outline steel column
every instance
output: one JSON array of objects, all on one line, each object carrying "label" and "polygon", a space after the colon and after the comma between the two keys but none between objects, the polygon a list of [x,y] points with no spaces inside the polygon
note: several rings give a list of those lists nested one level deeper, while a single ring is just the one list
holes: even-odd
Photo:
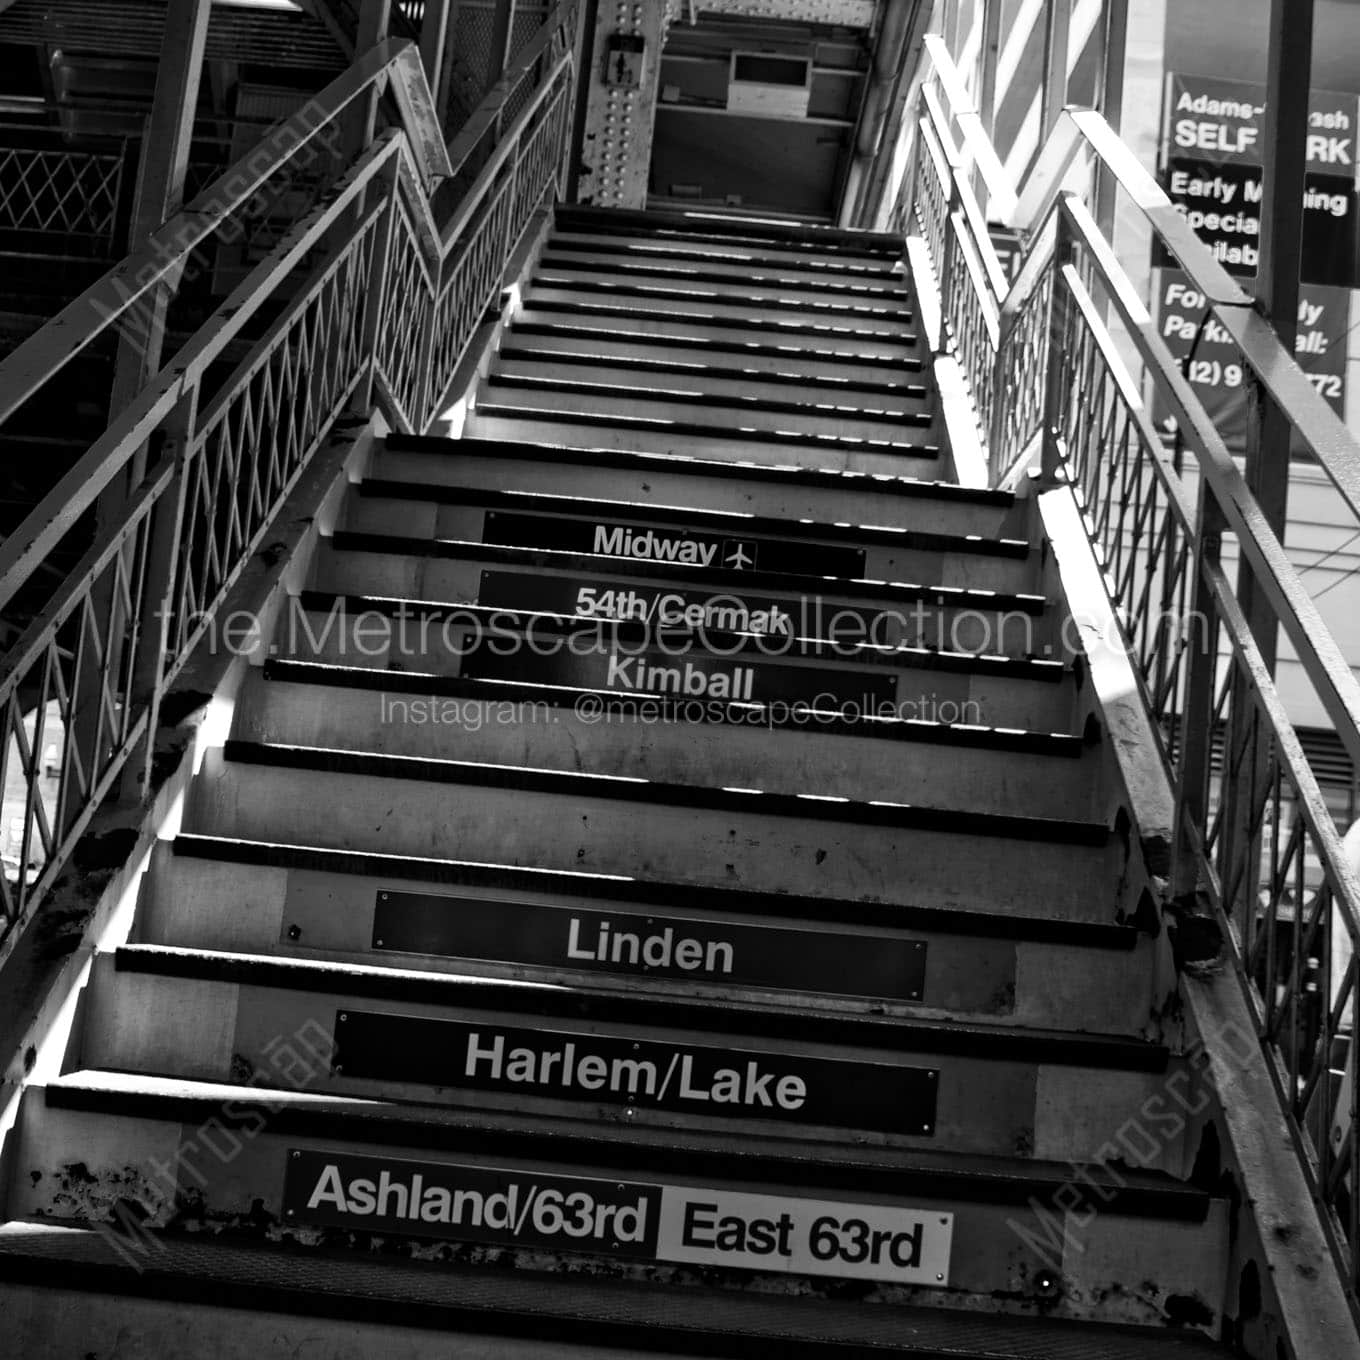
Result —
[{"label": "steel column", "polygon": [[1072,0],[1047,0],[1045,19],[1045,52],[1044,83],[1041,93],[1041,123],[1039,146],[1046,144],[1067,101],[1068,61],[1069,38]]},{"label": "steel column", "polygon": [[[1313,0],[1272,0],[1264,122],[1261,239],[1255,297],[1286,350],[1293,354],[1297,329],[1313,29]],[[1227,846],[1235,848],[1244,865],[1234,900],[1224,906],[1237,913],[1244,939],[1249,937],[1245,915],[1254,910],[1259,879],[1262,805],[1270,786],[1273,752],[1260,724],[1242,721],[1254,709],[1247,678],[1239,672],[1234,681],[1224,758],[1242,775],[1231,786],[1225,820]],[[1291,420],[1258,379],[1249,388],[1244,477],[1271,530],[1282,542],[1285,536],[1292,437]],[[1278,648],[1278,617],[1245,559],[1238,568],[1237,594],[1268,671],[1274,675]]]},{"label": "steel column", "polygon": [[[181,209],[212,0],[169,0],[152,108],[142,145],[130,238],[138,244]],[[166,310],[178,284],[178,273],[151,292],[137,327],[121,330],[110,407],[111,417],[122,411],[160,367]],[[145,474],[146,456],[144,448],[132,459],[125,487],[110,487],[114,500],[101,505],[101,517],[119,507]]]}]

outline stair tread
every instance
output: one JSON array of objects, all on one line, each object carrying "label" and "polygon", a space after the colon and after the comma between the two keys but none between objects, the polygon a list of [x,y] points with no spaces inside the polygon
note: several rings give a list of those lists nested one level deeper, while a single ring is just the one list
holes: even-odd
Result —
[{"label": "stair tread", "polygon": [[664,415],[642,416],[619,412],[571,410],[566,404],[541,406],[515,398],[512,387],[489,399],[478,399],[469,416],[484,419],[497,417],[565,424],[615,431],[646,431],[678,436],[704,436],[734,443],[750,443],[888,455],[925,459],[939,459],[940,447],[923,438],[911,439],[907,428],[896,440],[854,433],[826,433],[770,429],[675,419]]},{"label": "stair tread", "polygon": [[[570,320],[549,320],[544,318],[558,315],[549,311],[542,319],[523,314],[513,320],[510,336],[557,336],[589,342],[603,340],[626,341],[641,347],[652,347],[664,353],[691,351],[708,354],[770,357],[783,360],[814,361],[821,365],[839,365],[847,369],[866,370],[883,375],[898,375],[923,372],[926,364],[919,356],[906,354],[889,356],[806,346],[791,347],[774,343],[774,337],[745,341],[731,337],[683,333],[678,327],[687,323],[675,322],[670,334],[641,332],[610,332],[604,328],[572,324]],[[658,320],[648,312],[645,319]],[[562,314],[570,317],[570,309]]]},{"label": "stair tread", "polygon": [[[455,1158],[472,1154],[610,1167],[635,1172],[732,1180],[739,1176],[770,1184],[815,1183],[819,1188],[988,1202],[1028,1203],[1029,1196],[1072,1183],[1075,1168],[1072,1162],[838,1143],[798,1142],[775,1136],[651,1125],[620,1126],[571,1116],[405,1102],[390,1103],[364,1098],[83,1068],[54,1079],[42,1089],[48,1107],[72,1110],[114,1110],[130,1117],[179,1120],[195,1125],[194,1111],[266,1102],[271,1109],[269,1132],[277,1136],[326,1136],[327,1121],[340,1121],[356,1142],[430,1148]],[[1113,1212],[1202,1220],[1212,1196],[1208,1191],[1158,1170],[1083,1163],[1081,1181],[1102,1187],[1102,1203]]]},{"label": "stair tread", "polygon": [[907,278],[903,274],[875,275],[844,274],[830,277],[773,264],[765,266],[695,258],[693,265],[685,265],[673,258],[626,255],[573,242],[570,237],[556,236],[549,241],[539,259],[541,269],[566,273],[609,273],[622,278],[649,278],[719,285],[746,280],[759,287],[784,287],[816,296],[911,301]]},{"label": "stair tread", "polygon": [[[601,554],[450,539],[417,538],[352,530],[336,530],[329,540],[336,551],[361,551],[472,562],[488,561],[500,564],[643,579],[660,578],[672,582],[779,594],[796,593],[805,587],[807,578],[789,573],[649,561]],[[1042,615],[1049,606],[1045,596],[1030,592],[999,592],[983,588],[867,579],[838,579],[826,586],[825,595],[862,599],[924,600],[934,604],[967,606]]]},{"label": "stair tread", "polygon": [[509,789],[559,796],[653,803],[707,811],[826,821],[960,835],[990,836],[1084,847],[1104,847],[1112,833],[1103,822],[1005,814],[880,801],[866,802],[808,794],[783,794],[654,781],[638,777],[537,769],[435,758],[342,751],[283,743],[262,743],[231,738],[222,747],[226,761],[272,767],[424,781],[471,787]]},{"label": "stair tread", "polygon": [[617,402],[627,402],[631,411],[639,402],[659,406],[691,406],[709,411],[715,420],[728,416],[737,419],[758,415],[793,415],[808,418],[844,420],[848,426],[883,425],[885,442],[894,431],[905,433],[930,426],[934,418],[927,412],[884,412],[845,407],[814,407],[805,402],[779,401],[762,396],[745,397],[732,394],[668,389],[663,384],[634,385],[622,390],[615,385],[571,378],[509,374],[495,368],[478,388],[480,406],[482,393],[522,391],[548,395],[602,397]]},{"label": "stair tread", "polygon": [[[591,297],[586,290],[556,290],[582,294],[559,298],[548,298],[541,289],[529,291],[524,298],[522,314],[531,325],[536,314],[585,318],[634,319],[673,325],[745,333],[757,337],[757,344],[773,340],[815,342],[810,346],[799,346],[800,352],[814,350],[816,342],[847,341],[892,346],[905,350],[918,348],[921,342],[920,336],[910,328],[910,317],[874,326],[868,319],[856,325],[852,316],[818,318],[765,318],[738,313],[718,313],[698,305],[691,311],[657,309],[641,298],[612,300]],[[860,362],[858,355],[851,354],[851,362]],[[897,363],[897,355],[884,361]]]},{"label": "stair tread", "polygon": [[849,1301],[797,1300],[702,1286],[681,1289],[597,1278],[434,1266],[280,1246],[240,1245],[176,1235],[154,1259],[133,1261],[105,1231],[8,1223],[0,1228],[0,1278],[43,1286],[60,1277],[63,1287],[220,1305],[263,1313],[277,1311],[409,1327],[413,1325],[606,1348],[623,1346],[754,1360],[874,1353],[916,1360],[1145,1360],[1223,1353],[1202,1337],[1166,1330],[995,1316]]},{"label": "stair tread", "polygon": [[391,878],[408,882],[580,897],[603,902],[626,902],[670,908],[678,901],[699,902],[707,913],[729,911],[789,920],[838,921],[853,926],[895,927],[969,936],[992,936],[1121,951],[1133,951],[1139,934],[1132,925],[1000,912],[971,911],[714,885],[696,893],[693,885],[576,870],[532,868],[522,866],[313,846],[182,831],[172,841],[175,855],[212,860]]},{"label": "stair tread", "polygon": [[793,521],[738,512],[723,512],[626,500],[605,500],[530,491],[488,489],[451,483],[419,484],[371,476],[353,487],[351,493],[363,498],[422,501],[499,510],[507,509],[572,518],[617,519],[627,517],[629,523],[685,526],[692,529],[710,529],[745,538],[819,541],[964,553],[1027,560],[1033,552],[1027,540],[985,537],[875,524],[858,525],[807,520]]},{"label": "stair tread", "polygon": [[1171,1054],[1164,1045],[1128,1037],[968,1022],[809,1011],[773,1004],[756,1007],[741,1001],[654,996],[576,984],[567,989],[558,984],[310,959],[204,950],[156,944],[133,944],[113,951],[118,971],[355,996],[370,999],[493,1011],[567,1025],[630,1025],[731,1037],[734,1042],[782,1037],[804,1043],[919,1053],[980,1056],[995,1060],[1105,1067],[1114,1070],[1162,1072]]},{"label": "stair tread", "polygon": [[587,373],[601,365],[629,368],[641,373],[687,377],[698,383],[707,378],[743,380],[786,387],[792,392],[803,391],[816,396],[866,397],[897,396],[926,399],[930,390],[920,382],[879,380],[851,377],[837,377],[834,373],[808,374],[742,367],[739,362],[725,363],[711,361],[686,363],[675,359],[640,356],[609,355],[603,357],[583,355],[536,345],[512,327],[503,340],[497,355],[503,359],[533,360],[560,366],[574,366]]},{"label": "stair tread", "polygon": [[559,227],[575,223],[604,224],[618,228],[639,228],[658,239],[670,230],[694,230],[717,236],[734,237],[744,241],[785,239],[813,243],[827,250],[842,248],[868,255],[885,255],[898,259],[902,253],[902,240],[896,233],[879,233],[795,222],[777,222],[710,213],[693,213],[675,210],[600,208],[589,205],[559,205],[554,216]]},{"label": "stair tread", "polygon": [[[338,608],[356,615],[371,612],[394,617],[399,613],[412,620],[433,620],[454,613],[491,624],[492,619],[534,619],[536,628],[589,631],[597,622],[588,617],[549,610],[519,611],[502,606],[443,602],[405,596],[366,595],[311,588],[296,597],[304,608],[327,615]],[[921,669],[1003,676],[1060,684],[1072,674],[1059,661],[1034,657],[897,645],[857,644],[854,657],[836,657],[855,666],[876,666],[894,669]],[[703,634],[713,642],[735,648],[735,654],[760,647],[751,640],[764,635],[713,628]],[[626,619],[609,621],[610,635],[632,641],[645,636],[644,625]],[[793,639],[808,646],[807,659],[824,659],[818,648],[826,645],[814,636]],[[668,636],[685,631],[678,627],[664,630]],[[384,673],[399,676],[399,670]]]},{"label": "stair tread", "polygon": [[[559,684],[355,666],[272,657],[263,664],[265,680],[319,686],[448,697],[482,697],[491,702],[533,702],[575,710],[582,695],[594,696],[604,704],[618,700],[617,716],[623,717],[643,699],[664,706],[667,696],[625,693],[581,685]],[[1088,746],[1080,734],[864,714],[860,718],[836,717],[833,710],[820,710],[810,704],[807,716],[816,715],[816,732],[827,735],[847,735],[888,740],[925,741],[994,750],[1012,750],[1078,760]],[[770,716],[760,724],[763,730],[806,730],[804,718]],[[722,703],[735,713],[764,707],[758,701],[739,703]]]},{"label": "stair tread", "polygon": [[544,460],[571,454],[574,460],[604,467],[624,467],[693,473],[716,479],[742,479],[833,488],[851,487],[889,496],[947,500],[1009,509],[1015,502],[1014,493],[907,476],[736,462],[685,455],[608,449],[591,451],[588,459],[578,457],[581,451],[539,442],[409,435],[394,432],[385,437],[385,447],[396,452],[448,457],[465,455]]},{"label": "stair tread", "polygon": [[816,334],[829,330],[893,338],[912,336],[915,314],[905,298],[892,305],[851,305],[830,294],[812,298],[753,292],[755,286],[746,281],[728,288],[712,284],[686,286],[678,279],[651,280],[583,275],[542,267],[533,276],[524,295],[525,306],[542,311],[551,305],[636,309],[643,308],[655,314],[678,318],[697,317],[719,325],[740,323],[743,328],[772,328],[784,334]]}]

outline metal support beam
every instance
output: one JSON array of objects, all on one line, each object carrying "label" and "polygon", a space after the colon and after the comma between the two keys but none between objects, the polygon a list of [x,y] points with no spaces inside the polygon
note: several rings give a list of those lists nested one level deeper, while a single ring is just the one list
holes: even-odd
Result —
[{"label": "metal support beam", "polygon": [[[183,192],[198,96],[212,0],[169,0],[152,108],[142,146],[130,237],[136,246],[183,207]],[[160,367],[166,310],[179,280],[174,277],[152,292],[137,326],[125,329],[120,337],[110,407],[111,418],[123,410]],[[141,481],[146,466],[144,449],[132,462],[126,486],[109,488],[116,500],[101,508],[101,520]]]},{"label": "metal support beam", "polygon": [[514,19],[516,8],[516,0],[499,0],[493,18],[492,36],[489,45],[490,61],[488,73],[488,89],[498,81],[509,66],[513,54],[514,32]]},{"label": "metal support beam", "polygon": [[[369,91],[346,120],[345,140],[346,160],[350,163],[371,145],[375,133],[379,101],[382,91],[375,87]],[[360,8],[355,44],[356,56],[361,56],[386,39],[389,31],[392,0],[362,0]]]},{"label": "metal support beam", "polygon": [[[1272,0],[1264,124],[1261,239],[1255,294],[1258,308],[1269,320],[1286,351],[1293,354],[1296,340],[1302,256],[1303,200],[1306,187],[1306,153],[1312,57],[1314,0]],[[1262,387],[1256,393],[1247,433],[1246,480],[1274,532],[1283,539],[1286,519],[1289,466],[1289,422]],[[1249,607],[1246,613],[1269,664],[1274,665],[1275,635],[1263,636]]]},{"label": "metal support beam", "polygon": [[1041,101],[1041,124],[1039,146],[1044,145],[1055,127],[1067,99],[1068,55],[1072,0],[1047,0],[1045,20],[1045,49],[1044,82]]},{"label": "metal support beam", "polygon": [[[1261,238],[1255,293],[1257,306],[1267,317],[1285,349],[1293,354],[1297,329],[1313,29],[1313,0],[1272,0],[1264,120]],[[1225,754],[1235,775],[1228,799],[1226,831],[1231,844],[1244,845],[1242,882],[1228,906],[1246,936],[1249,915],[1255,908],[1260,869],[1262,822],[1271,792],[1274,755],[1263,727],[1255,720],[1248,679],[1241,672],[1235,676]],[[1287,415],[1258,378],[1249,391],[1244,478],[1272,531],[1283,542],[1286,526],[1292,426]],[[1240,565],[1236,592],[1268,672],[1274,675],[1278,646],[1278,615],[1245,560]]]},{"label": "metal support beam", "polygon": [[[511,63],[514,46],[516,0],[499,0],[493,16],[492,34],[489,44],[487,83],[488,90],[501,80]],[[503,115],[497,114],[495,137],[499,139],[503,125]]]},{"label": "metal support beam", "polygon": [[977,104],[987,136],[995,142],[996,84],[1001,40],[1002,0],[983,0],[984,6],[980,77]]},{"label": "metal support beam", "polygon": [[[452,0],[426,0],[420,29],[420,46],[422,61],[431,91],[438,93],[446,55]],[[442,118],[444,110],[441,102],[437,107]]]}]

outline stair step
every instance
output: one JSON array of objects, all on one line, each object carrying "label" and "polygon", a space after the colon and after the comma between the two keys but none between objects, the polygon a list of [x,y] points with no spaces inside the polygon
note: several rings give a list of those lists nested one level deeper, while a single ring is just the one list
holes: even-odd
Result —
[{"label": "stair step", "polygon": [[745,460],[756,464],[793,465],[819,470],[845,470],[869,474],[926,478],[936,475],[939,469],[939,447],[923,442],[915,447],[901,443],[881,449],[868,441],[834,436],[737,429],[721,430],[696,422],[653,420],[562,409],[567,403],[555,403],[559,409],[541,409],[519,399],[480,402],[468,415],[464,428],[473,438],[553,444],[567,449],[647,452]]},{"label": "stair step", "polygon": [[[607,713],[624,717],[641,698],[650,696],[647,712],[662,721],[666,704],[685,704],[685,696],[659,689],[633,690],[636,675],[609,674],[608,653],[599,649],[613,642],[639,656],[654,641],[644,626],[620,621],[603,628],[587,619],[551,613],[510,614],[496,606],[442,605],[420,601],[308,590],[290,600],[290,609],[268,651],[272,660],[374,673],[387,690],[434,685],[425,692],[564,706],[586,693],[614,700]],[[786,663],[771,659],[771,644],[759,635],[705,630],[702,641],[717,655],[760,670],[752,679],[752,694],[775,682],[783,689],[766,699],[711,699],[698,721],[757,725],[776,730],[807,727],[815,714],[815,730],[845,736],[883,736],[888,740],[938,740],[947,744],[1016,747],[1052,734],[1073,737],[1076,693],[1084,684],[1084,667],[1067,672],[1057,663],[920,648],[853,647],[802,638]],[[806,710],[791,711],[793,690],[809,690]],[[1088,718],[1081,733],[1089,745],[1099,738],[1099,725]]]},{"label": "stair step", "polygon": [[[727,658],[744,674],[706,688],[706,698],[742,710],[793,702],[798,691],[809,705],[823,694],[836,694],[850,724],[899,717],[886,711],[899,700],[922,699],[928,683],[935,700],[957,706],[926,720],[961,728],[954,740],[965,743],[973,719],[995,714],[991,726],[1072,733],[1072,692],[1052,692],[1069,674],[1080,689],[1086,672],[1079,660],[1068,673],[1059,662],[923,646],[883,645],[833,637],[814,604],[786,635],[764,631],[763,612],[745,629],[649,625],[634,619],[599,619],[574,612],[573,600],[549,609],[429,601],[409,594],[362,594],[309,588],[291,599],[269,654],[289,660],[360,666],[399,675],[458,677],[604,691],[684,699],[686,681],[667,676],[608,676],[606,659],[613,646],[653,662],[688,654],[705,675],[721,668],[713,658]],[[1100,727],[1088,717],[1083,736],[1095,741]],[[506,575],[496,575],[491,582],[501,594],[508,588]],[[343,560],[335,570],[362,575],[353,562]],[[331,575],[333,563],[323,558],[317,575]],[[672,592],[665,600],[668,611],[684,597]]]},{"label": "stair step", "polygon": [[862,444],[885,451],[900,450],[914,457],[933,423],[933,415],[925,411],[879,415],[848,411],[815,411],[805,406],[702,392],[669,391],[663,384],[634,385],[625,390],[604,382],[585,381],[581,377],[551,378],[539,373],[510,373],[497,368],[478,385],[472,410],[491,405],[555,412],[569,411],[612,423],[615,414],[627,421],[665,422],[678,428],[720,434],[725,438],[764,437],[775,432],[782,437],[809,437],[819,445]]},{"label": "stair step", "polygon": [[[520,1113],[463,1115],[378,1108],[281,1091],[264,1097],[254,1087],[173,1083],[81,1073],[36,1091],[25,1113],[22,1170],[17,1208],[23,1217],[55,1224],[108,1221],[120,1204],[141,1204],[153,1229],[169,1221],[169,1196],[147,1161],[194,1176],[197,1220],[220,1248],[288,1236],[294,1249],[279,1254],[283,1272],[335,1238],[326,1225],[360,1236],[381,1232],[389,1262],[428,1259],[467,1267],[482,1254],[453,1248],[454,1241],[497,1246],[498,1271],[466,1271],[462,1281],[568,1279],[581,1288],[643,1280],[662,1288],[691,1321],[701,1285],[721,1281],[728,1301],[782,1295],[786,1327],[807,1335],[796,1316],[844,1295],[846,1278],[879,1279],[872,1302],[858,1300],[850,1313],[862,1330],[906,1300],[965,1308],[1000,1296],[1027,1310],[1054,1234],[1038,1210],[1072,1191],[1074,1167],[1035,1167],[1028,1177],[1019,1159],[969,1171],[929,1162],[892,1169],[868,1150],[801,1159],[757,1156],[766,1148],[628,1128],[626,1138],[581,1140],[564,1120],[557,1130]],[[1091,1170],[1088,1192],[1118,1196],[1083,1232],[1085,1253],[1073,1253],[1053,1313],[1160,1320],[1167,1294],[1213,1296],[1212,1259],[1226,1232],[1222,1205],[1157,1177]],[[430,1220],[369,1213],[348,1182],[384,1171],[409,1193],[418,1172],[424,1186],[509,1195],[526,1214],[498,1230],[488,1220],[437,1221],[429,1193]],[[816,1217],[860,1217],[919,1239],[887,1268],[816,1260],[804,1239]],[[719,1208],[748,1217],[789,1215],[790,1251],[720,1250],[700,1233]],[[633,1243],[595,1229],[584,1240],[558,1232],[549,1206],[574,1192],[634,1214],[622,1220]],[[230,1163],[205,1155],[196,1131],[255,1129],[247,1155]],[[1136,1267],[1137,1288],[1116,1287],[1119,1260]],[[141,1183],[128,1184],[127,1167],[147,1167]],[[209,1235],[166,1234],[167,1245]],[[1007,1180],[1032,1196],[1019,1204]],[[685,1244],[677,1220],[691,1224]]]},{"label": "stair step", "polygon": [[547,242],[547,250],[581,252],[638,265],[660,264],[671,267],[701,270],[723,267],[791,275],[799,279],[905,290],[909,281],[904,261],[832,255],[735,240],[694,240],[676,236],[653,238],[579,228],[556,230]]},{"label": "stair step", "polygon": [[754,348],[777,353],[795,350],[802,356],[821,355],[835,356],[855,367],[867,367],[867,360],[895,368],[905,360],[922,356],[920,340],[903,325],[881,326],[841,319],[818,322],[778,320],[762,323],[738,316],[713,315],[711,310],[697,306],[671,314],[651,302],[598,300],[567,293],[557,297],[535,293],[527,298],[514,324],[526,327],[562,321],[576,330],[595,331],[616,337],[645,337],[670,345],[673,340],[692,340],[724,350]]},{"label": "stair step", "polygon": [[718,284],[701,284],[696,281],[621,278],[611,271],[578,271],[555,269],[541,262],[525,290],[529,306],[535,307],[547,302],[588,303],[642,302],[659,314],[695,314],[716,318],[739,318],[743,324],[769,325],[793,333],[818,333],[827,328],[893,336],[908,329],[914,316],[906,299],[844,301],[834,295],[792,297],[780,288],[762,288],[747,281],[728,280]]},{"label": "stair step", "polygon": [[779,243],[813,247],[824,256],[842,253],[871,258],[883,257],[899,261],[903,252],[901,238],[894,233],[877,233],[800,223],[780,223],[709,214],[650,210],[604,209],[580,205],[560,205],[555,212],[555,224],[559,230],[583,227],[592,230],[644,232],[646,239],[665,240],[677,235],[700,236],[705,240]]},{"label": "stair step", "polygon": [[[345,527],[353,531],[502,543],[657,560],[685,555],[671,545],[692,543],[715,562],[735,561],[734,546],[742,547],[741,566],[795,574],[858,579],[927,579],[924,564],[943,564],[939,574],[951,584],[973,585],[956,579],[958,574],[990,571],[1013,582],[1029,580],[1033,551],[1023,539],[993,538],[920,529],[783,520],[746,513],[718,512],[625,499],[600,499],[454,483],[414,485],[410,482],[370,477],[352,489]],[[976,588],[1024,591],[1023,584],[987,585]]]},{"label": "stair step", "polygon": [[919,383],[928,366],[921,357],[886,360],[770,343],[738,343],[729,336],[716,340],[690,336],[654,337],[642,334],[615,335],[606,328],[573,324],[566,320],[543,320],[531,325],[520,318],[514,319],[505,334],[505,344],[588,359],[668,365],[692,364],[714,372],[740,371],[806,380],[820,387],[828,384],[873,390],[908,389]]},{"label": "stair step", "polygon": [[743,367],[739,359],[727,366],[716,363],[670,361],[660,358],[576,354],[519,337],[509,331],[496,356],[495,372],[507,376],[568,380],[578,379],[625,388],[663,388],[667,391],[729,396],[760,402],[768,408],[893,415],[932,414],[933,407],[928,388],[922,383],[871,382],[852,383],[830,376]]},{"label": "stair step", "polygon": [[[715,888],[696,895],[694,888],[574,872],[553,872],[184,835],[157,848],[140,904],[138,939],[143,943],[531,979],[694,997],[721,996],[757,1005],[941,1016],[1109,1034],[1138,1034],[1153,1009],[1152,942],[1129,927],[981,913],[964,913]],[[704,956],[671,944],[672,963],[657,954],[670,930],[673,943],[694,940]],[[642,940],[659,940],[644,958]]]},{"label": "stair step", "polygon": [[[189,831],[254,840],[271,839],[284,830],[291,840],[327,847],[655,877],[699,886],[726,885],[771,891],[816,890],[838,897],[877,898],[941,907],[976,908],[1110,922],[1135,909],[1133,884],[1121,886],[1129,848],[1099,824],[842,801],[582,775],[229,742],[222,753],[210,752],[189,799],[186,826]],[[960,855],[967,855],[968,873],[959,872]],[[905,879],[900,865],[914,866]]]},{"label": "stair step", "polygon": [[[320,1275],[305,1251],[253,1242],[239,1245],[194,1236],[145,1234],[145,1261],[105,1231],[12,1224],[0,1228],[0,1278],[32,1291],[39,1307],[13,1318],[16,1355],[73,1354],[92,1337],[117,1329],[152,1355],[175,1354],[188,1325],[198,1336],[221,1323],[224,1306],[243,1355],[279,1360],[318,1345],[332,1360],[367,1360],[383,1344],[399,1343],[408,1360],[448,1360],[450,1334],[516,1339],[527,1345],[575,1345],[593,1353],[658,1351],[736,1360],[827,1360],[853,1346],[860,1354],[920,1360],[1050,1360],[1054,1355],[1110,1360],[1188,1360],[1222,1353],[1199,1333],[973,1313],[842,1300],[798,1299],[693,1284],[680,1291],[656,1283],[606,1280],[580,1275],[528,1277],[443,1264],[437,1271],[375,1255],[329,1255]],[[64,1281],[60,1311],[43,1306],[55,1277]]]},{"label": "stair step", "polygon": [[[233,736],[255,742],[447,759],[608,775],[638,775],[664,782],[733,785],[752,778],[773,791],[796,792],[813,786],[826,795],[1004,812],[1025,810],[1037,816],[1069,819],[1108,805],[1101,755],[1076,736],[949,726],[922,720],[883,721],[857,734],[853,720],[843,721],[840,733],[826,731],[812,715],[777,726],[734,716],[725,723],[687,718],[661,722],[646,706],[610,704],[617,694],[580,689],[556,696],[557,700],[501,698],[490,685],[430,675],[392,675],[372,669],[270,661],[263,675],[251,675],[233,713]],[[922,712],[939,701],[922,695]]]},{"label": "stair step", "polygon": [[760,290],[760,296],[775,295],[799,301],[835,300],[845,306],[860,303],[873,307],[909,303],[911,294],[904,275],[883,276],[804,272],[775,266],[759,267],[748,262],[734,263],[705,259],[669,260],[660,256],[633,258],[621,253],[580,247],[568,237],[551,238],[538,263],[545,273],[595,276],[650,282],[657,281],[719,287],[743,283]]},{"label": "stair step", "polygon": [[695,408],[713,408],[713,419],[735,426],[757,422],[759,428],[853,434],[890,441],[896,435],[929,427],[935,416],[924,403],[912,411],[877,411],[868,405],[816,403],[806,400],[782,400],[767,393],[752,393],[749,384],[730,384],[725,393],[712,389],[703,378],[689,384],[674,384],[662,376],[621,373],[620,377],[631,378],[623,392],[611,377],[611,370],[552,373],[542,364],[498,363],[478,389],[535,390],[604,399],[615,405],[627,404],[628,413],[640,413],[655,403],[677,408],[673,420],[695,419]]},{"label": "stair step", "polygon": [[815,277],[847,277],[869,281],[906,283],[906,267],[902,260],[840,253],[829,254],[768,241],[744,242],[740,240],[679,234],[650,237],[583,226],[560,228],[551,235],[549,246],[589,250],[596,253],[615,254],[630,260],[695,262],[706,268],[715,263],[743,264],[762,269],[777,269]]},{"label": "stair step", "polygon": [[[604,643],[613,641],[618,623],[644,626],[652,648],[672,637],[686,654],[715,650],[707,630],[764,636],[770,664],[792,664],[808,652],[799,639],[824,639],[834,657],[867,642],[876,648],[923,647],[977,654],[1036,657],[1054,646],[1053,621],[1043,597],[901,582],[830,581],[819,591],[806,590],[806,578],[763,572],[658,564],[584,554],[473,543],[423,541],[339,531],[319,548],[313,563],[311,587],[331,593],[484,606],[530,616],[541,613],[592,620]],[[758,699],[748,674],[741,690],[716,680],[700,697]]]},{"label": "stair step", "polygon": [[434,486],[470,484],[492,488],[690,506],[697,512],[757,514],[765,518],[922,529],[978,538],[1027,538],[1028,506],[1010,494],[912,478],[742,462],[619,450],[564,450],[534,442],[420,437],[394,434],[388,436],[373,462],[374,477]]},{"label": "stair step", "polygon": [[[683,1128],[718,1142],[744,1137],[940,1151],[954,1157],[1025,1157],[1078,1163],[1107,1155],[1112,1136],[1170,1084],[1195,1086],[1192,1068],[1160,1045],[1130,1038],[773,1006],[435,972],[137,945],[95,959],[76,1064],[84,1070],[220,1085],[249,1078],[263,1090],[288,1089],[270,1056],[280,1036],[311,1034],[313,1050],[325,1055],[305,1087],[312,1097],[413,1102],[429,1107],[428,1115],[533,1114],[620,1129]],[[1139,1167],[1179,1177],[1188,1171],[1186,1120],[1173,1138],[1152,1138]]]}]

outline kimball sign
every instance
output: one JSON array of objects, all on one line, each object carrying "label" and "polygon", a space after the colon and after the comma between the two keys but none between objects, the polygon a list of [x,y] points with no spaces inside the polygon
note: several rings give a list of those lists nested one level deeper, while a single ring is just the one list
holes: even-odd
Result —
[{"label": "kimball sign", "polygon": [[[1262,205],[1263,86],[1173,73],[1168,75],[1162,151],[1163,183],[1172,201],[1225,268],[1240,277],[1254,276],[1259,258]],[[1296,357],[1321,394],[1344,419],[1347,338],[1350,326],[1350,290],[1356,283],[1357,231],[1357,125],[1360,121],[1360,100],[1355,95],[1315,92],[1311,95],[1303,217],[1303,272]],[[1240,439],[1245,431],[1246,393],[1241,357],[1222,326],[1207,316],[1203,298],[1165,250],[1158,253],[1155,285],[1159,327],[1173,355],[1185,364],[1188,379],[1217,425],[1231,439]]]},{"label": "kimball sign", "polygon": [[592,1179],[541,1169],[499,1168],[294,1149],[288,1155],[283,1194],[284,1217],[289,1223],[542,1250],[557,1250],[632,1259],[935,1286],[948,1284],[953,1214],[894,1205],[828,1201],[667,1184]]}]

